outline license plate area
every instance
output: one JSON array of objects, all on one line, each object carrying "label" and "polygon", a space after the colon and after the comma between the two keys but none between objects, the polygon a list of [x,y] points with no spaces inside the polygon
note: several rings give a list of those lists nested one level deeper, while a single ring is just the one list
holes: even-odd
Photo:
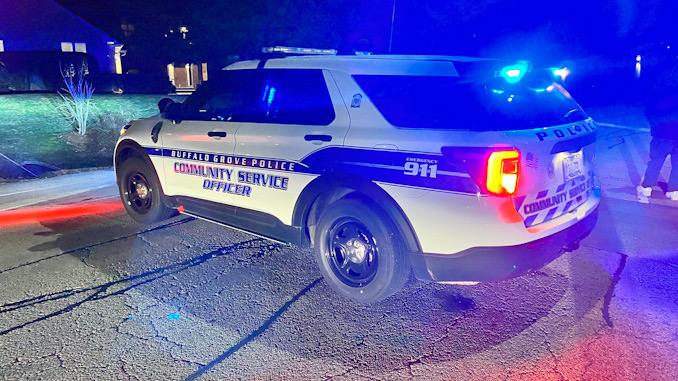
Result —
[{"label": "license plate area", "polygon": [[563,165],[564,183],[583,174],[582,163],[582,152],[577,152],[563,159]]}]

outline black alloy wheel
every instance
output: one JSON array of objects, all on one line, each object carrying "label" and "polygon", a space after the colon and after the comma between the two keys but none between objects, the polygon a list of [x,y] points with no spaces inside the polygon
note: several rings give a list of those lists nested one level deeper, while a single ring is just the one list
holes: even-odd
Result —
[{"label": "black alloy wheel", "polygon": [[375,238],[364,224],[354,218],[344,218],[337,221],[331,229],[327,237],[329,239],[328,246],[330,248],[329,263],[334,274],[344,283],[349,286],[360,287],[372,281],[377,273],[378,265],[378,247]]},{"label": "black alloy wheel", "polygon": [[133,157],[126,160],[116,168],[120,194],[123,204],[129,215],[137,222],[148,224],[164,220],[172,216],[176,212],[167,205],[160,183],[154,170],[147,162],[137,157]]},{"label": "black alloy wheel", "polygon": [[133,171],[126,176],[125,183],[125,194],[126,194],[129,206],[138,214],[146,214],[150,211],[153,204],[152,188],[143,173],[137,171]]},{"label": "black alloy wheel", "polygon": [[336,201],[328,206],[321,214],[315,231],[314,246],[314,255],[325,280],[340,295],[357,302],[368,303],[380,301],[398,291],[408,279],[410,267],[404,244],[393,222],[382,209],[370,201],[357,198],[345,198]]}]

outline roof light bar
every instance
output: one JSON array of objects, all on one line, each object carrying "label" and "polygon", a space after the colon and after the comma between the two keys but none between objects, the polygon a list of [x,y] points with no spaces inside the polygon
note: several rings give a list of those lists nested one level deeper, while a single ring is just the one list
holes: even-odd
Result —
[{"label": "roof light bar", "polygon": [[566,67],[562,67],[564,68],[550,68],[551,72],[554,77],[559,77],[564,81],[567,76],[571,73],[569,69]]},{"label": "roof light bar", "polygon": [[309,48],[293,47],[277,46],[272,47],[263,47],[262,50],[263,53],[283,53],[288,54],[311,55],[336,55],[338,50],[330,49],[321,49]]},{"label": "roof light bar", "polygon": [[531,67],[530,63],[527,61],[520,61],[516,63],[516,64],[504,67],[499,71],[495,73],[495,77],[502,77],[509,83],[517,83],[526,73],[530,71]]}]

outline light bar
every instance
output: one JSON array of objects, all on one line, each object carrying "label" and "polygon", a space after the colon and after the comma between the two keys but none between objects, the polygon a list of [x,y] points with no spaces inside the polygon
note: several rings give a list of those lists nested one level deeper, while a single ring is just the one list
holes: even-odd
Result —
[{"label": "light bar", "polygon": [[289,54],[312,55],[336,55],[338,50],[330,49],[321,49],[309,48],[293,47],[277,46],[272,47],[263,47],[262,50],[263,53],[284,53]]},{"label": "light bar", "polygon": [[504,67],[499,71],[495,73],[495,77],[503,77],[507,82],[512,83],[517,83],[530,69],[530,63],[527,61],[520,61],[516,63],[516,64]]},{"label": "light bar", "polygon": [[552,68],[550,69],[553,76],[559,77],[564,81],[566,77],[570,74],[570,70],[566,67],[562,67],[564,68]]}]

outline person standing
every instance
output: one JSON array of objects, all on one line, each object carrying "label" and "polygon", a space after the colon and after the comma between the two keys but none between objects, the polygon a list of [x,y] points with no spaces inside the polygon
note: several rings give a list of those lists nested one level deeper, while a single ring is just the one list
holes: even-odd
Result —
[{"label": "person standing", "polygon": [[646,115],[651,127],[650,160],[642,182],[637,187],[638,200],[642,203],[648,203],[652,192],[652,187],[656,185],[661,170],[667,157],[671,158],[671,170],[668,182],[666,197],[678,202],[678,76],[678,66],[675,66],[665,74],[653,89],[652,99],[646,107]]}]

